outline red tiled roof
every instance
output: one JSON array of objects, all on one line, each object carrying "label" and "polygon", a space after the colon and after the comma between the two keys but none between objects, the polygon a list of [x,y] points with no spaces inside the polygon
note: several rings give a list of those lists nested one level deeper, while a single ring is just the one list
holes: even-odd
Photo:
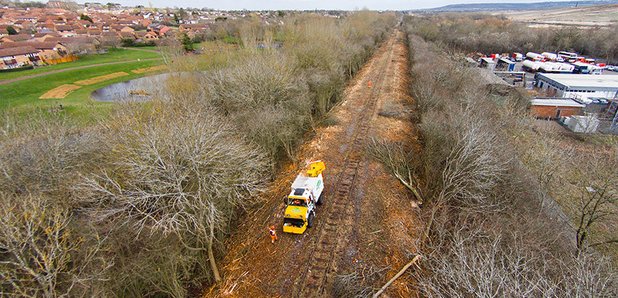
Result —
[{"label": "red tiled roof", "polygon": [[166,26],[164,26],[164,27],[160,29],[159,34],[163,35],[167,33],[167,32],[171,30],[171,28]]},{"label": "red tiled roof", "polygon": [[5,43],[1,45],[0,44],[0,49],[16,48],[21,47],[32,47],[40,50],[51,49],[55,48],[58,43],[56,42],[29,42],[25,41],[27,42],[19,42]]},{"label": "red tiled roof", "polygon": [[14,56],[18,55],[22,55],[34,53],[38,53],[39,51],[33,47],[29,46],[24,46],[22,47],[10,48],[4,49],[0,49],[0,57]]},{"label": "red tiled roof", "polygon": [[69,25],[56,25],[55,28],[56,30],[61,31],[69,31],[73,30],[73,27]]},{"label": "red tiled roof", "polygon": [[5,36],[3,39],[4,41],[9,40],[16,42],[19,41],[24,41],[28,40],[32,38],[30,35],[26,34],[19,34],[17,35],[13,35]]}]

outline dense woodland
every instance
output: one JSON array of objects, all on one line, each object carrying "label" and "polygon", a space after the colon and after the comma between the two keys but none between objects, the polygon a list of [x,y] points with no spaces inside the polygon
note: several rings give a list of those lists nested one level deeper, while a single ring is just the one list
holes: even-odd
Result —
[{"label": "dense woodland", "polygon": [[487,54],[492,53],[505,53],[520,52],[525,53],[529,51],[542,52],[574,51],[586,55],[606,60],[611,63],[618,63],[618,41],[615,37],[618,33],[618,27],[581,29],[574,27],[550,28],[530,28],[525,24],[514,22],[504,17],[492,16],[481,14],[442,14],[414,18],[411,22],[415,25],[415,33],[427,41],[442,44],[452,50]]},{"label": "dense woodland", "polygon": [[[430,18],[407,18],[413,79],[411,91],[416,101],[417,114],[413,121],[417,122],[423,135],[424,149],[422,156],[410,159],[411,166],[426,185],[421,186],[426,202],[422,212],[427,224],[421,251],[423,270],[413,272],[421,296],[444,297],[615,297],[618,293],[616,272],[610,257],[602,255],[593,243],[610,243],[612,239],[590,239],[594,225],[601,225],[603,220],[614,221],[618,191],[615,170],[618,165],[618,148],[614,146],[599,156],[578,153],[572,148],[561,149],[558,142],[535,132],[534,121],[527,113],[528,96],[520,90],[485,84],[475,69],[456,62],[460,51],[508,51],[519,48],[536,49],[572,48],[587,53],[603,49],[579,45],[575,39],[561,45],[559,37],[549,44],[540,35],[559,36],[566,31],[582,35],[585,31],[556,30],[536,31],[517,40],[515,32],[533,31],[519,28],[508,21],[492,17],[476,18],[450,15]],[[578,204],[579,219],[572,229],[568,219],[562,222],[555,205],[549,203],[552,195],[568,196]],[[487,34],[500,36],[496,42]],[[592,186],[595,191],[587,191],[586,186]]]},{"label": "dense woodland", "polygon": [[[9,111],[4,114],[0,138],[0,293],[10,296],[35,297],[82,296],[98,297],[185,296],[207,284],[220,280],[216,261],[225,253],[223,241],[234,228],[236,219],[246,210],[259,206],[259,194],[280,165],[291,157],[306,132],[328,120],[327,113],[339,100],[346,81],[354,75],[396,22],[395,15],[360,12],[339,20],[307,14],[285,18],[282,25],[265,26],[250,20],[235,22],[226,34],[242,40],[242,48],[203,56],[184,57],[181,43],[163,46],[162,53],[172,69],[185,72],[170,79],[162,96],[147,104],[133,103],[118,104],[111,116],[86,125],[73,119],[43,111],[27,116],[15,116]],[[195,59],[208,59],[207,69],[196,69]],[[203,72],[186,72],[188,70],[207,70]]]}]

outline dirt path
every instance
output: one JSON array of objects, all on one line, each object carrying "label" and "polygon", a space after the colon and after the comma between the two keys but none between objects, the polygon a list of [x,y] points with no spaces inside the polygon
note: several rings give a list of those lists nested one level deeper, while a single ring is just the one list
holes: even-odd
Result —
[{"label": "dirt path", "polygon": [[0,85],[3,85],[24,80],[34,78],[45,76],[52,74],[60,73],[68,71],[83,69],[108,65],[120,64],[129,63],[140,61],[148,61],[161,60],[161,58],[151,58],[147,59],[140,59],[120,61],[103,63],[74,67],[56,70],[51,71],[43,73],[35,74],[21,77],[7,80],[0,80]]},{"label": "dirt path", "polygon": [[119,47],[122,49],[128,50],[139,51],[155,53],[161,53],[157,50],[149,49],[140,48],[124,47]]},{"label": "dirt path", "polygon": [[[418,149],[418,143],[409,113],[412,101],[408,94],[408,55],[403,33],[395,31],[360,72],[346,90],[344,102],[332,112],[338,124],[316,130],[316,136],[301,148],[300,161],[282,172],[265,195],[266,202],[262,208],[247,215],[227,244],[230,249],[221,266],[225,280],[219,287],[205,290],[204,296],[297,297],[334,297],[335,292],[363,290],[367,295],[398,271],[414,253],[416,236],[421,229],[414,204],[408,192],[381,165],[366,155],[366,144],[374,138],[401,142]],[[321,158],[328,165],[325,174],[325,203],[318,208],[314,227],[302,235],[282,234],[281,227],[284,205],[281,199],[288,193],[290,184],[304,161]],[[413,296],[405,276],[388,291],[397,296]],[[339,275],[362,272],[349,289],[337,282]],[[266,227],[271,224],[278,226],[280,241],[273,245],[268,239]],[[395,116],[383,117],[380,112],[387,108],[396,110]]]}]

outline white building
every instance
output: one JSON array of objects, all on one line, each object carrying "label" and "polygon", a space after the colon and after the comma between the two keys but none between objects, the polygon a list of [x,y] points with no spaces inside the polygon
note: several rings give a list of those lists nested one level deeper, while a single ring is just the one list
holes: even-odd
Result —
[{"label": "white building", "polygon": [[565,121],[567,128],[574,132],[581,133],[595,133],[599,126],[600,122],[598,118],[594,115],[590,115],[584,116],[572,115],[574,116],[567,117]]},{"label": "white building", "polygon": [[589,104],[594,97],[612,99],[618,97],[618,75],[597,75],[575,74],[556,74],[538,73],[536,77],[536,86],[546,93],[547,96],[567,98],[574,98]]}]

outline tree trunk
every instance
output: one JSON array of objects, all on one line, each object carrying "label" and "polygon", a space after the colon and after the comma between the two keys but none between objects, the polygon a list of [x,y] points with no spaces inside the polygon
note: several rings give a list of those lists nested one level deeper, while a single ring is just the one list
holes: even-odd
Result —
[{"label": "tree trunk", "polygon": [[420,259],[420,255],[417,255],[408,263],[392,278],[377,292],[372,296],[372,298],[376,298],[380,296],[389,286],[405,272],[408,268],[414,264]]},{"label": "tree trunk", "polygon": [[211,223],[210,232],[210,238],[208,242],[208,250],[207,248],[210,266],[214,276],[215,280],[217,283],[221,281],[221,279],[214,255],[213,250],[214,229],[214,227]]}]

